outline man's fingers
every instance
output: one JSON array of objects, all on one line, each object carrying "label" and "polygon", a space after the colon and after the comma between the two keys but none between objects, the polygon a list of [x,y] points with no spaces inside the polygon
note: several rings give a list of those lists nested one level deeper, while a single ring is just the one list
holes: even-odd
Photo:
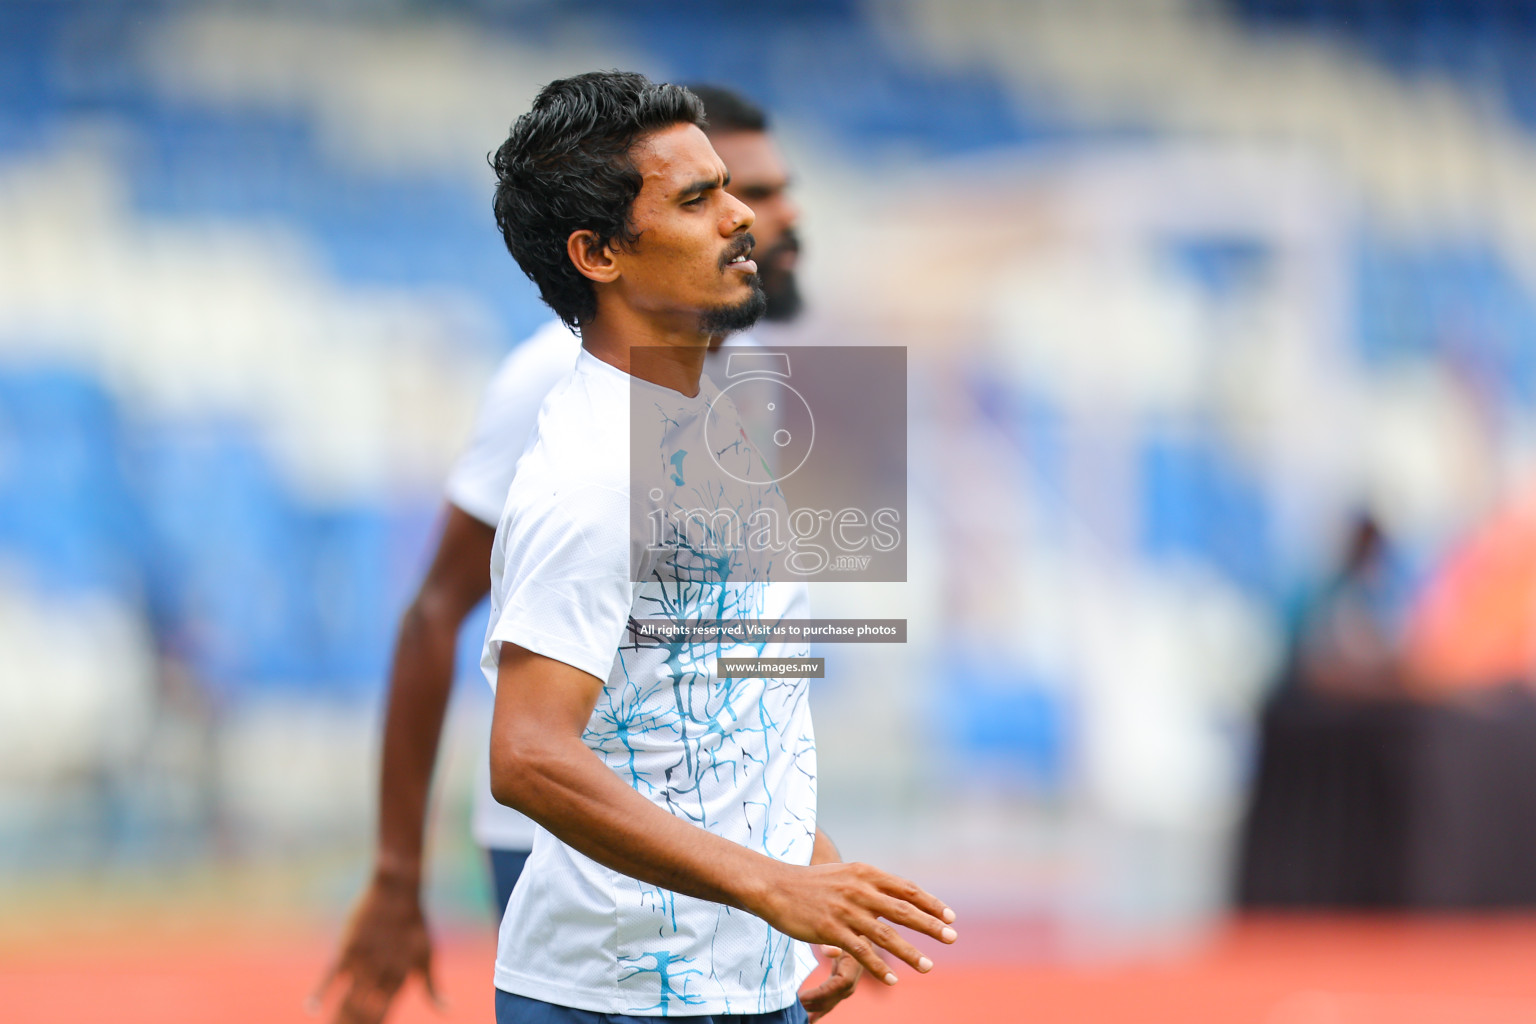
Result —
[{"label": "man's fingers", "polygon": [[861,970],[856,960],[837,947],[823,945],[820,950],[832,963],[832,974],[814,989],[800,994],[800,1003],[808,1013],[807,1024],[813,1024],[821,1019],[854,992]]},{"label": "man's fingers", "polygon": [[816,1009],[820,1004],[830,1000],[835,1003],[850,994],[856,985],[858,970],[852,958],[843,959],[839,949],[839,958],[834,964],[833,972],[815,988],[801,994],[801,1001],[809,1009]]},{"label": "man's fingers", "polygon": [[383,1007],[378,1004],[376,993],[363,991],[358,986],[354,985],[337,1011],[334,1024],[376,1024],[382,1018]]},{"label": "man's fingers", "polygon": [[895,923],[903,925],[947,943],[953,943],[957,937],[957,931],[941,919],[924,912],[912,904],[899,898],[887,896],[881,899],[874,909],[882,917]]},{"label": "man's fingers", "polygon": [[861,969],[854,959],[837,946],[823,944],[817,947],[818,953],[830,963],[832,970],[828,977],[814,988],[801,993],[799,997],[804,1008],[816,1019],[823,1015],[853,992]]},{"label": "man's fingers", "polygon": [[359,977],[357,972],[353,972],[354,979],[336,1019],[336,1024],[380,1024],[384,1017],[396,993],[403,983],[405,975],[393,968],[384,968],[373,971],[369,976]]},{"label": "man's fingers", "polygon": [[305,1011],[311,1015],[318,1015],[322,1007],[324,996],[338,976],[342,968],[343,959],[339,956],[323,974],[318,984],[305,1000]]},{"label": "man's fingers", "polygon": [[838,954],[832,965],[832,973],[834,977],[843,977],[847,979],[850,993],[856,985],[863,969],[854,959],[843,954],[839,949]]},{"label": "man's fingers", "polygon": [[825,1010],[826,1004],[836,995],[840,994],[843,989],[852,989],[851,984],[847,984],[844,979],[840,979],[834,976],[825,980],[814,989],[800,994],[799,998],[803,1006],[809,1011]]},{"label": "man's fingers", "polygon": [[925,973],[932,969],[932,962],[914,946],[903,938],[892,926],[882,921],[877,921],[870,930],[869,937],[875,944],[899,958],[920,972]]},{"label": "man's fingers", "polygon": [[430,956],[422,968],[425,991],[434,1006],[439,1012],[448,1010],[448,1003],[438,992]]},{"label": "man's fingers", "polygon": [[371,985],[355,984],[349,993],[335,1024],[380,1024],[384,1019],[399,983],[390,984],[381,976]]},{"label": "man's fingers", "polygon": [[[887,896],[892,897],[897,901],[907,904],[929,917],[939,922],[940,927],[953,924],[956,918],[955,912],[941,900],[909,881],[892,876],[892,884],[882,887]],[[936,932],[931,932],[937,939],[942,937]],[[953,941],[951,938],[942,941]]]},{"label": "man's fingers", "polygon": [[898,979],[878,954],[873,943],[863,936],[855,934],[841,946],[851,956],[866,970],[889,985],[895,985]]}]

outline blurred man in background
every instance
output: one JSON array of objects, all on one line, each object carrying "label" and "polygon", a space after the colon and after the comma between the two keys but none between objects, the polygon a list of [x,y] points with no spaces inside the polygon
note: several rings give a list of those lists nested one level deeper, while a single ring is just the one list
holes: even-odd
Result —
[{"label": "blurred man in background", "polygon": [[[426,807],[445,714],[454,679],[456,639],[462,623],[489,592],[492,542],[517,461],[529,439],[546,394],[572,370],[581,342],[558,320],[552,320],[515,348],[496,369],[482,401],[470,444],[448,476],[442,529],[427,573],[401,622],[391,671],[384,729],[376,854],[371,878],[354,911],[338,959],[323,980],[319,995],[341,974],[352,980],[336,1019],[347,1023],[380,1021],[398,989],[410,975],[420,972],[433,999],[437,998],[431,967],[431,942],[421,902]],[[690,88],[705,103],[708,139],[731,173],[725,190],[754,210],[755,260],[767,303],[765,319],[783,324],[794,319],[803,305],[796,279],[798,209],[788,194],[789,174],[762,110],[728,89],[701,84]],[[535,825],[521,814],[493,800],[486,758],[482,757],[474,794],[473,834],[489,857],[499,919],[531,849]],[[856,970],[849,961],[820,996],[834,1001],[851,991]]]}]

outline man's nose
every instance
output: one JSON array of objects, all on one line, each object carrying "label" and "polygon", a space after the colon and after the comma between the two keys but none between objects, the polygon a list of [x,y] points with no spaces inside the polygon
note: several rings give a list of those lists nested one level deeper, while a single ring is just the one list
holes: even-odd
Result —
[{"label": "man's nose", "polygon": [[755,221],[755,214],[751,207],[728,193],[724,193],[729,203],[728,208],[729,212],[723,223],[726,227],[725,234],[730,235],[738,234],[745,231],[752,226]]}]

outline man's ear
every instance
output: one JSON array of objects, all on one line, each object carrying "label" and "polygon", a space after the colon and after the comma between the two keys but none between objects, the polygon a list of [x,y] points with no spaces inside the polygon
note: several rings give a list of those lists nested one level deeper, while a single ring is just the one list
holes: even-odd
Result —
[{"label": "man's ear", "polygon": [[588,229],[574,231],[567,239],[568,256],[580,274],[595,282],[610,283],[619,277],[619,269],[613,258],[611,245],[599,245],[596,233]]}]

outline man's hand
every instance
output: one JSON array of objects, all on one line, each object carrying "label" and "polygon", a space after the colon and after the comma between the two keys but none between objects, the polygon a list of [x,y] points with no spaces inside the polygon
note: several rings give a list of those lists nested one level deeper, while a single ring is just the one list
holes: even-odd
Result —
[{"label": "man's hand", "polygon": [[826,945],[820,947],[820,954],[832,963],[832,971],[828,978],[815,988],[800,993],[799,1000],[808,1013],[808,1024],[814,1024],[855,991],[856,986],[863,969],[855,959],[836,946]]},{"label": "man's hand", "polygon": [[[832,964],[832,970],[828,978],[815,988],[801,993],[800,1001],[810,1015],[809,1022],[817,1021],[854,992],[863,969],[855,959],[836,946],[823,944],[819,949],[820,954]],[[815,834],[810,864],[841,863],[841,856],[836,846],[827,834],[818,827]]]},{"label": "man's hand", "polygon": [[431,965],[431,944],[419,899],[419,886],[413,881],[375,876],[359,903],[346,930],[341,953],[310,998],[309,1010],[317,1014],[324,996],[338,978],[346,975],[351,983],[334,1019],[334,1024],[379,1024],[398,990],[412,974],[421,973],[428,996],[441,1009],[444,1005],[437,993]]},{"label": "man's hand", "polygon": [[892,921],[947,943],[955,942],[954,911],[913,883],[862,863],[825,863],[804,867],[784,865],[760,897],[760,906],[747,908],[787,935],[803,941],[837,946],[889,986],[898,980],[876,950],[884,949],[923,973],[931,969],[933,963],[895,930]]}]

